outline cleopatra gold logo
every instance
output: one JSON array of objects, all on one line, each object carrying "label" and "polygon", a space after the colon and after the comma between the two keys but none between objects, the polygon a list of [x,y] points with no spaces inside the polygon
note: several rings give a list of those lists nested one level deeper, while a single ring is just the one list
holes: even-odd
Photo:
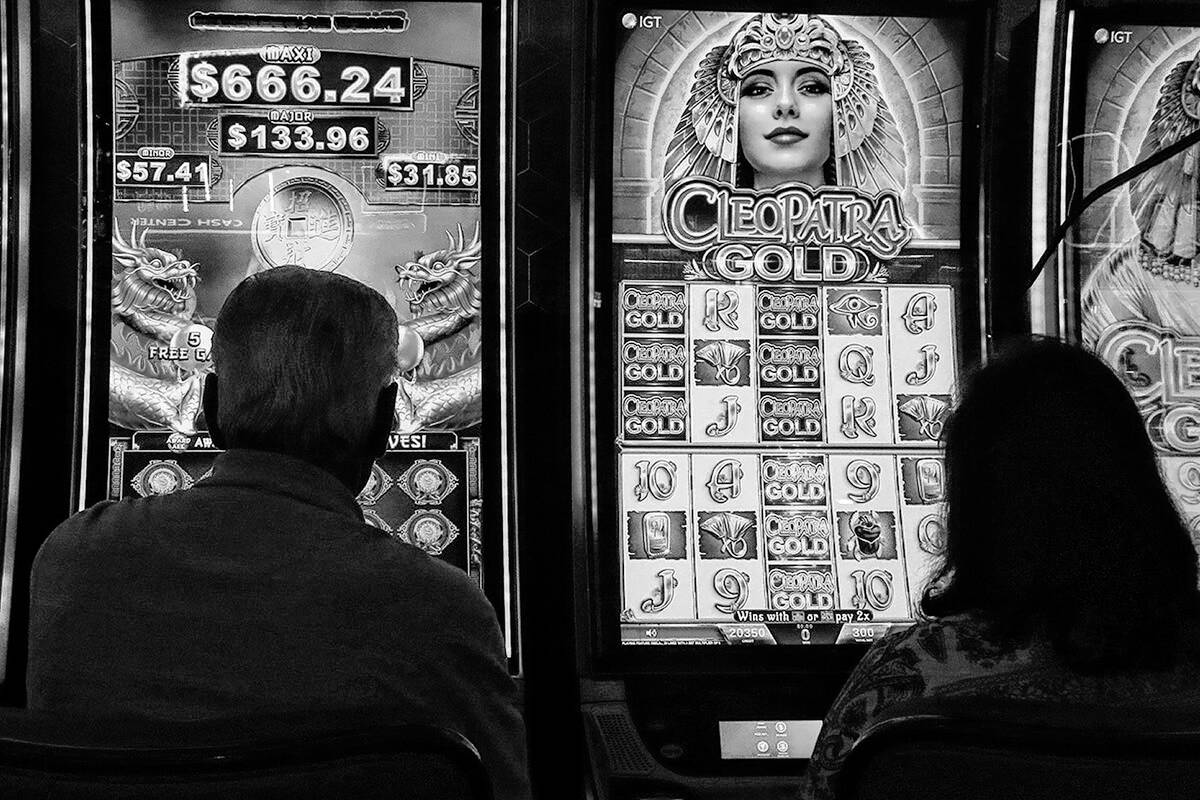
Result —
[{"label": "cleopatra gold logo", "polygon": [[899,196],[890,190],[872,196],[854,187],[823,186],[813,189],[797,183],[766,191],[731,187],[699,176],[679,182],[668,191],[663,206],[663,227],[669,242],[684,250],[704,254],[693,265],[688,278],[725,281],[794,282],[856,282],[880,278],[879,259],[893,259],[912,238],[912,231],[905,220]]}]

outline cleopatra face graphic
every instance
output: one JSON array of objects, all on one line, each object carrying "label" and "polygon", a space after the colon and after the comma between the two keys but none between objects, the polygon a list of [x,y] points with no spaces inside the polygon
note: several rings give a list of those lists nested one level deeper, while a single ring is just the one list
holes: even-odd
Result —
[{"label": "cleopatra face graphic", "polygon": [[817,186],[825,184],[824,165],[831,155],[832,117],[832,98],[829,79],[822,71],[799,61],[773,61],[760,65],[742,80],[738,108],[738,130],[741,152],[755,172],[755,188],[769,188],[788,181],[797,181]]}]

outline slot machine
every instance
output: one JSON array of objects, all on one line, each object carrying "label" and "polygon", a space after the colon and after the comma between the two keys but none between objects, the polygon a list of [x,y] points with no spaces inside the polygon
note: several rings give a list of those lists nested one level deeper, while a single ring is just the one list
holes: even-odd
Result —
[{"label": "slot machine", "polygon": [[867,644],[910,621],[945,543],[942,510],[946,476],[937,444],[960,376],[987,353],[988,303],[982,223],[988,204],[981,140],[991,20],[988,6],[965,3],[906,7],[903,15],[881,5],[812,4],[757,9],[713,2],[682,7],[647,3],[598,6],[588,84],[593,86],[587,209],[575,295],[578,338],[575,449],[584,455],[576,488],[576,525],[589,559],[576,570],[584,656],[580,691],[595,797],[781,797],[793,790],[832,699]]},{"label": "slot machine", "polygon": [[1197,368],[1200,338],[1200,269],[1196,261],[1197,148],[1190,148],[1108,192],[1084,209],[1082,199],[1107,181],[1200,128],[1200,28],[1195,24],[1200,5],[1185,3],[1132,7],[1100,2],[1062,3],[1042,21],[1043,35],[1054,44],[1038,74],[1040,99],[1050,111],[1034,136],[1041,147],[1035,168],[1033,205],[1038,252],[1046,245],[1054,228],[1083,210],[1029,294],[1029,312],[1033,331],[1081,343],[1110,365],[1126,384],[1144,418],[1167,484],[1196,539],[1200,540],[1200,390]]},{"label": "slot machine", "polygon": [[65,516],[96,501],[184,492],[206,476],[216,455],[200,406],[216,316],[229,292],[245,277],[286,264],[342,273],[377,290],[391,303],[401,323],[401,388],[391,440],[358,498],[366,522],[461,569],[477,581],[494,605],[507,640],[512,673],[521,673],[515,550],[510,307],[509,151],[511,146],[509,7],[499,2],[169,2],[142,0],[77,4],[48,0],[35,6],[32,126],[42,145],[38,194],[45,216],[31,233],[38,269],[31,270],[30,304],[30,340],[51,348],[53,359],[29,357],[18,542],[9,562],[15,611],[6,638],[12,643],[6,692],[18,702],[22,688],[29,569],[40,542]]}]

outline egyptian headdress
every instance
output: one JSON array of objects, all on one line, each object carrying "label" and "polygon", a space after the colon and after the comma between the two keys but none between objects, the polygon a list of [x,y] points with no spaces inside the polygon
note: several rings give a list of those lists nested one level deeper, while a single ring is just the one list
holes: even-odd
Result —
[{"label": "egyptian headdress", "polygon": [[[1199,146],[1190,148],[1146,172],[1133,182],[1130,191],[1131,209],[1143,241],[1151,250],[1148,268],[1171,279],[1192,279],[1191,263],[1197,253],[1197,212],[1199,187],[1197,159],[1200,151]],[[1169,73],[1163,84],[1152,121],[1143,140],[1138,160],[1143,160],[1197,130],[1200,125],[1200,52],[1192,60],[1180,62]]]},{"label": "egyptian headdress", "polygon": [[664,178],[668,185],[689,176],[704,176],[731,184],[735,183],[738,160],[737,115],[740,82],[759,65],[775,61],[800,61],[824,72],[830,79],[833,104],[834,155],[838,184],[855,186],[873,194],[884,189],[901,190],[905,176],[905,150],[894,119],[881,94],[871,59],[861,43],[843,38],[820,16],[784,13],[755,15],[737,31],[729,44],[712,48],[701,62],[682,115],[666,151]]}]

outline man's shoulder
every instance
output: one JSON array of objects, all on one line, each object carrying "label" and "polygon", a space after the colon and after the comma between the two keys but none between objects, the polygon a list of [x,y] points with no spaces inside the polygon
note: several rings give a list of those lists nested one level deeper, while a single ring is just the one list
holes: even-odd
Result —
[{"label": "man's shoulder", "polygon": [[370,568],[399,581],[411,580],[415,573],[428,582],[456,589],[474,585],[465,572],[446,562],[427,553],[419,548],[394,537],[380,532],[366,523],[361,523],[354,532],[365,539],[365,548],[373,553],[373,558],[367,563]]},{"label": "man's shoulder", "polygon": [[380,582],[393,587],[404,596],[419,595],[419,599],[432,606],[451,605],[459,612],[468,613],[475,610],[490,612],[491,607],[476,581],[463,570],[398,539],[385,535],[375,536],[378,532],[363,522],[363,535],[375,538],[370,548],[378,555],[360,562],[360,568],[372,572]]},{"label": "man's shoulder", "polygon": [[100,501],[72,515],[58,525],[51,533],[47,541],[69,541],[85,538],[90,541],[100,541],[106,538],[119,538],[126,542],[130,533],[144,530],[156,521],[166,524],[171,524],[181,519],[197,519],[198,505],[196,501],[183,492],[166,496],[137,497]]},{"label": "man's shoulder", "polygon": [[120,525],[120,521],[136,513],[130,506],[142,498],[116,501],[109,500],[99,502],[70,516],[54,528],[45,541],[45,545],[64,545],[77,543],[83,540],[88,540],[107,532],[111,532]]},{"label": "man's shoulder", "polygon": [[[236,504],[241,510],[234,513],[226,497],[187,497],[190,492],[160,497],[123,499],[98,503],[63,521],[47,538],[38,557],[42,570],[64,562],[79,562],[83,556],[124,562],[142,552],[158,563],[175,561],[163,548],[186,548],[190,553],[178,556],[183,565],[200,563],[195,559],[232,557],[246,567],[263,560],[320,583],[358,586],[382,602],[417,603],[431,611],[448,609],[469,617],[494,613],[475,580],[461,569],[347,514],[268,514]],[[305,555],[298,561],[280,554],[281,549]],[[200,550],[196,546],[201,538],[210,543]],[[270,538],[278,538],[279,548],[269,544]]]}]

